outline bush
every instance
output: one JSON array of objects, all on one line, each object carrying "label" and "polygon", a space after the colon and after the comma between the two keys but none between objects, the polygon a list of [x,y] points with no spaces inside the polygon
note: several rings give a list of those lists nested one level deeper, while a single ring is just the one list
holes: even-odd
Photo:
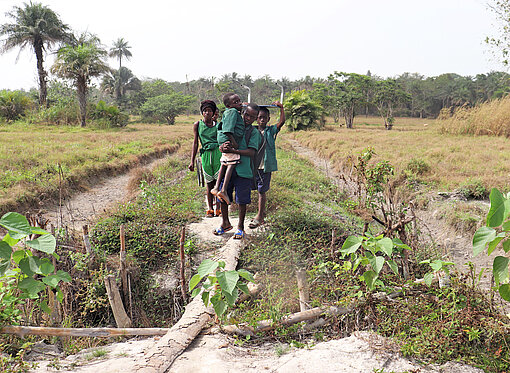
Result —
[{"label": "bush", "polygon": [[31,120],[36,123],[43,123],[59,125],[71,125],[78,124],[80,116],[78,104],[75,102],[71,102],[69,103],[60,103],[56,105],[40,110]]},{"label": "bush", "polygon": [[406,167],[406,170],[415,175],[422,175],[430,171],[430,167],[424,160],[413,158],[408,163]]},{"label": "bush", "polygon": [[105,124],[109,127],[123,127],[127,125],[128,119],[128,115],[121,112],[119,108],[113,105],[108,105],[102,100],[95,105],[90,112],[90,117],[94,120],[101,124]]},{"label": "bush", "polygon": [[18,119],[25,115],[27,110],[31,107],[32,101],[23,92],[17,91],[8,91],[4,90],[0,92],[0,117],[4,118],[8,121],[13,121]]},{"label": "bush", "polygon": [[489,192],[487,188],[483,184],[481,180],[477,179],[470,179],[461,185],[458,192],[466,198],[471,199],[484,199],[489,196]]},{"label": "bush", "polygon": [[286,113],[288,126],[292,130],[300,130],[312,128],[321,128],[325,123],[323,116],[324,110],[321,105],[314,100],[306,90],[299,91],[296,91],[288,96],[284,104]]},{"label": "bush", "polygon": [[179,93],[173,92],[169,94],[165,94],[150,98],[141,106],[140,111],[144,120],[154,120],[160,122],[165,122],[170,125],[174,124],[176,116],[183,113],[189,106],[194,96],[185,96]]}]

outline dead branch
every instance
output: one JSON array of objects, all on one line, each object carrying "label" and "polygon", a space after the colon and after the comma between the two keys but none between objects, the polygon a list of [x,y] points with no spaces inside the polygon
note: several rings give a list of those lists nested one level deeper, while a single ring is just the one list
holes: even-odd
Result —
[{"label": "dead branch", "polygon": [[168,332],[169,328],[64,328],[42,327],[12,326],[5,326],[0,329],[0,334],[14,334],[20,337],[28,335],[53,336],[91,337],[107,337],[130,336],[143,335],[147,336],[160,335],[164,335]]}]

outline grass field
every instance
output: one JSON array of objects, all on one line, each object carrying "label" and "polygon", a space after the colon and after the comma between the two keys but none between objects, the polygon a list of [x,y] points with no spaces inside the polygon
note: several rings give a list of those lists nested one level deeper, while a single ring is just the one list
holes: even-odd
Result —
[{"label": "grass field", "polygon": [[64,186],[76,188],[86,184],[98,176],[116,174],[148,157],[155,156],[174,149],[184,142],[189,142],[191,134],[191,123],[197,118],[191,117],[179,117],[175,126],[148,124],[131,124],[125,128],[105,130],[91,128],[43,126],[19,124],[0,126],[0,211],[6,211],[21,206],[27,206],[41,199],[55,196],[59,187],[59,167],[63,170]]},{"label": "grass field", "polygon": [[375,161],[388,160],[400,172],[407,170],[418,180],[440,190],[453,190],[469,184],[482,184],[487,189],[497,187],[506,190],[510,190],[510,140],[505,137],[461,135],[453,135],[440,133],[439,123],[432,119],[404,118],[397,118],[393,130],[389,131],[385,130],[381,118],[358,116],[355,121],[354,129],[350,130],[330,123],[321,131],[307,131],[290,133],[291,137],[296,139],[303,144],[315,150],[322,156],[331,159],[338,170],[348,166],[347,157],[358,153],[368,147],[374,148],[376,154]]}]

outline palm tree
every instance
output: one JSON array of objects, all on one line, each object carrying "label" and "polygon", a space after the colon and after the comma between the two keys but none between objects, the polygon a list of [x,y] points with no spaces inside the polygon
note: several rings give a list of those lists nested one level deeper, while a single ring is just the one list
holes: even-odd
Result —
[{"label": "palm tree", "polygon": [[114,96],[119,103],[128,91],[134,91],[141,90],[141,83],[139,79],[135,76],[133,74],[131,70],[125,67],[122,67],[118,70],[113,70],[109,72],[104,75],[101,84],[101,88],[104,92]]},{"label": "palm tree", "polygon": [[66,45],[59,49],[57,53],[57,58],[52,68],[52,72],[62,78],[72,80],[77,90],[77,94],[80,108],[81,118],[81,127],[86,126],[86,110],[88,85],[92,77],[97,77],[106,72],[111,71],[105,60],[107,53],[96,36],[86,33],[84,33],[71,44]]},{"label": "palm tree", "polygon": [[69,34],[69,27],[62,22],[57,14],[47,7],[39,3],[24,3],[23,7],[15,6],[11,12],[5,14],[14,20],[14,23],[6,23],[0,26],[0,36],[6,36],[0,48],[0,53],[4,53],[16,47],[20,47],[20,52],[27,47],[33,48],[36,56],[39,81],[39,102],[41,106],[46,106],[47,90],[47,84],[46,80],[47,74],[43,66],[43,54],[47,49],[51,49],[56,43],[66,41]]},{"label": "palm tree", "polygon": [[114,57],[119,59],[119,71],[122,66],[122,59],[123,55],[128,61],[132,55],[132,54],[129,49],[132,48],[127,44],[129,43],[122,38],[118,38],[114,43],[112,48],[110,48],[109,55],[110,57]]}]

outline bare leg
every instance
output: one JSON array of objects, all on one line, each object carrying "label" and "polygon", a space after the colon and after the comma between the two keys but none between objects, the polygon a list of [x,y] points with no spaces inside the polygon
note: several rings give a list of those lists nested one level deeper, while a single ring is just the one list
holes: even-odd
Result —
[{"label": "bare leg", "polygon": [[225,201],[229,206],[231,202],[228,196],[226,191],[228,186],[230,182],[230,180],[236,165],[228,165],[226,169],[226,172],[224,177],[223,184],[221,190],[217,193],[217,197],[224,201]]},{"label": "bare leg", "polygon": [[208,182],[206,187],[207,189],[207,198],[208,208],[209,210],[213,210],[213,203],[214,197],[211,191],[214,187],[215,186],[215,182],[213,180],[212,182]]},{"label": "bare leg", "polygon": [[218,178],[217,178],[215,187],[211,190],[212,195],[216,195],[220,189],[221,182],[223,179],[227,168],[228,167],[222,164],[219,171]]},{"label": "bare leg", "polygon": [[267,196],[266,193],[259,193],[258,196],[259,197],[258,202],[258,214],[256,215],[254,219],[256,219],[260,224],[264,223],[265,217],[265,209],[267,200]]},{"label": "bare leg", "polygon": [[221,226],[224,228],[227,228],[231,226],[231,224],[229,220],[228,211],[228,206],[226,203],[222,202],[221,201],[220,206],[221,210],[222,222]]},{"label": "bare leg", "polygon": [[238,229],[244,231],[244,222],[246,214],[247,209],[247,205],[245,204],[240,204],[239,207],[239,216]]}]

